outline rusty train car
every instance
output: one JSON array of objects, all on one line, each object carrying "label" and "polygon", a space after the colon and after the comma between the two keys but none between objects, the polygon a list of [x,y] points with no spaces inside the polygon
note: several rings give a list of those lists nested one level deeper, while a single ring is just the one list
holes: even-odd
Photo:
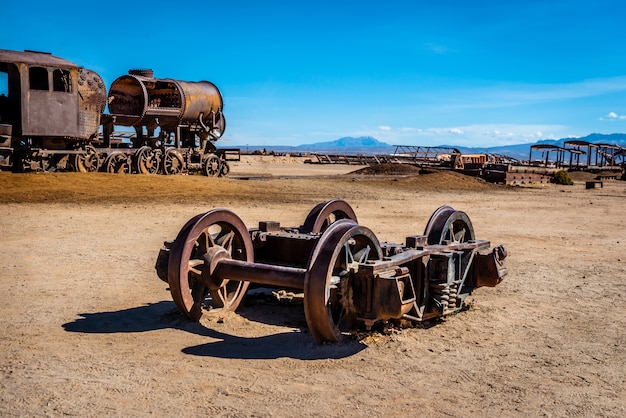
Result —
[{"label": "rusty train car", "polygon": [[[226,125],[223,113],[223,100],[219,89],[209,81],[193,82],[155,78],[152,70],[132,70],[112,82],[108,93],[100,75],[64,59],[43,52],[0,50],[0,168],[19,172],[63,170],[84,172],[103,171],[114,173],[173,174],[188,172],[200,172],[208,176],[221,176],[229,173],[228,160],[239,158],[237,149],[217,149],[214,143],[223,135]],[[120,132],[118,127],[127,127],[128,132]],[[107,104],[110,113],[104,113]]]}]

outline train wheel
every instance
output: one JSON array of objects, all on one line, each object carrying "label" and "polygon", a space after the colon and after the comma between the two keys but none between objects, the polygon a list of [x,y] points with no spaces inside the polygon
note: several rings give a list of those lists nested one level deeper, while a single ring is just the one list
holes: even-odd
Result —
[{"label": "train wheel", "polygon": [[164,173],[168,175],[179,174],[183,171],[185,165],[183,157],[181,153],[175,148],[168,148],[165,152],[163,159],[163,169]]},{"label": "train wheel", "polygon": [[221,163],[221,169],[219,175],[221,177],[227,177],[230,172],[230,167],[227,161],[226,160],[222,160]]},{"label": "train wheel", "polygon": [[357,217],[350,205],[343,200],[339,199],[329,201],[320,203],[313,208],[308,214],[302,227],[301,228],[301,232],[306,233],[318,233],[323,232],[326,228],[339,219],[349,219],[357,223]]},{"label": "train wheel", "polygon": [[101,167],[102,163],[102,157],[100,153],[92,146],[86,146],[85,149],[85,153],[76,154],[73,156],[72,163],[75,171],[80,172],[94,172],[98,171]]},{"label": "train wheel", "polygon": [[37,157],[30,155],[28,155],[23,157],[16,160],[18,164],[16,172],[24,173],[33,171],[38,172],[43,171],[41,165],[41,160]]},{"label": "train wheel", "polygon": [[51,160],[50,157],[41,157],[38,162],[38,170],[40,170],[44,172],[49,172],[53,170],[53,165]]},{"label": "train wheel", "polygon": [[159,170],[160,166],[160,157],[155,150],[148,146],[142,146],[137,152],[134,157],[134,168],[137,173],[144,174],[157,174]]},{"label": "train wheel", "polygon": [[347,280],[352,269],[357,269],[359,264],[382,258],[382,251],[378,240],[371,230],[346,219],[335,222],[325,231],[314,249],[305,277],[304,290],[304,304],[306,320],[312,335],[318,343],[329,342],[340,342],[343,336],[342,332],[354,328],[356,317],[350,306],[350,298],[345,295],[348,288]]},{"label": "train wheel", "polygon": [[109,154],[105,161],[104,166],[105,171],[109,173],[113,173],[126,174],[130,173],[130,164],[128,158],[124,153],[120,152],[114,152]]},{"label": "train wheel", "polygon": [[441,206],[432,214],[425,229],[424,235],[427,235],[428,245],[442,244],[446,241],[453,243],[461,243],[470,241],[475,239],[473,227],[469,218],[464,212],[455,210],[449,206]]},{"label": "train wheel", "polygon": [[21,161],[24,167],[23,171],[27,171],[42,172],[50,171],[51,163],[49,157],[31,156]]},{"label": "train wheel", "polygon": [[204,161],[203,168],[203,174],[210,177],[219,175],[221,171],[222,167],[221,168],[221,163],[217,155],[212,153],[208,154]]},{"label": "train wheel", "polygon": [[235,310],[243,298],[250,282],[226,280],[213,286],[207,286],[207,280],[203,280],[202,275],[207,273],[204,256],[210,251],[225,250],[230,258],[250,262],[254,259],[252,241],[242,220],[232,212],[224,209],[216,209],[191,219],[181,230],[171,246],[168,264],[168,281],[173,299],[180,311],[196,321],[201,318],[203,305],[207,305],[213,310]]}]

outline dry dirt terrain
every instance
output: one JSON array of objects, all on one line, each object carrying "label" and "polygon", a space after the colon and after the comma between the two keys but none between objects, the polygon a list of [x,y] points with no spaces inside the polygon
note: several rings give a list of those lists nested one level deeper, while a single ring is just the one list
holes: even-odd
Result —
[{"label": "dry dirt terrain", "polygon": [[[449,173],[399,176],[360,176],[347,173],[356,167],[304,165],[299,159],[248,158],[232,165],[231,178],[89,174],[0,174],[0,355],[0,416],[304,416],[360,417],[365,416],[492,416],[626,417],[626,181],[606,181],[602,189],[586,189],[580,178],[574,186],[508,188]],[[404,242],[404,236],[422,233],[430,214],[443,203],[468,213],[478,238],[507,244],[509,275],[496,288],[480,288],[470,297],[468,309],[431,326],[402,329],[388,335],[373,333],[342,345],[317,345],[307,330],[302,305],[281,305],[269,299],[248,298],[237,312],[190,322],[177,311],[165,284],[156,277],[153,263],[164,240],[172,239],[192,215],[218,207],[232,209],[251,228],[264,219],[298,226],[315,203],[341,197],[353,205],[360,223],[372,229],[381,241]]]}]

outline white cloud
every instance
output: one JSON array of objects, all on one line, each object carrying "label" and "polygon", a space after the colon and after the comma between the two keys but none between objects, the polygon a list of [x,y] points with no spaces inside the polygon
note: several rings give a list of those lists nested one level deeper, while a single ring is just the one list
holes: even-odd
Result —
[{"label": "white cloud", "polygon": [[436,146],[441,144],[476,147],[501,146],[534,142],[541,139],[551,139],[567,137],[572,137],[568,131],[568,127],[560,125],[550,125],[482,124],[457,127],[436,127],[404,132],[404,134],[394,135],[394,139],[396,144],[411,145]]},{"label": "white cloud", "polygon": [[385,125],[380,125],[382,126],[378,126],[378,129],[382,131],[390,131],[393,129],[389,126]]},{"label": "white cloud", "polygon": [[[385,131],[379,126],[374,126],[351,131],[334,131],[314,132],[311,136],[316,138],[299,143],[312,143],[318,141],[328,141],[345,136],[372,136],[391,145],[436,146],[446,145],[451,146],[483,147],[502,146],[535,142],[542,139],[552,139],[576,137],[571,131],[571,127],[560,125],[534,125],[512,124],[477,124],[464,126],[423,128],[411,127],[391,128]],[[271,144],[276,145],[276,141]]]},{"label": "white cloud", "polygon": [[611,121],[616,120],[626,120],[626,115],[620,115],[615,112],[611,111],[606,115],[599,118],[599,119],[604,121],[607,120]]}]

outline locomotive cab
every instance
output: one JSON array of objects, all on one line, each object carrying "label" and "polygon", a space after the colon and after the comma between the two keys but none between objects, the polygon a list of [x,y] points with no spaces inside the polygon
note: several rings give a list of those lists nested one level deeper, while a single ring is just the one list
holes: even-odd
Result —
[{"label": "locomotive cab", "polygon": [[30,148],[62,149],[67,147],[66,140],[88,140],[97,136],[101,113],[104,109],[106,94],[104,83],[98,74],[79,67],[71,62],[46,53],[28,51],[20,52],[16,51],[0,50],[0,145],[4,157],[0,162],[7,166],[10,153],[17,148]]}]

